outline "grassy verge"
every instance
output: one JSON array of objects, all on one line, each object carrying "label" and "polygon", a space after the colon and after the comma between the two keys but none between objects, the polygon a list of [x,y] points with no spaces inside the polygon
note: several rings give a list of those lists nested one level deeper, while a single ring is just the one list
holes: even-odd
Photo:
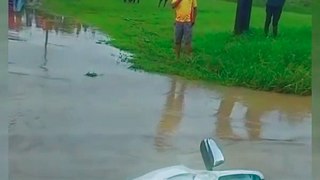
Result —
[{"label": "grassy verge", "polygon": [[[295,12],[307,14],[312,14],[312,0],[286,0],[285,7],[284,5],[284,10],[290,12]],[[265,7],[266,0],[253,0],[253,6],[264,7]],[[224,0],[222,1],[236,2],[239,0]]]},{"label": "grassy verge", "polygon": [[218,82],[225,85],[242,86],[261,90],[307,95],[311,95],[311,16],[289,12],[284,12],[280,23],[280,36],[276,39],[263,37],[262,29],[265,14],[264,8],[254,7],[252,11],[251,27],[252,31],[242,37],[233,37],[231,32],[233,28],[236,4],[229,2],[213,0],[199,0],[199,17],[194,29],[194,58],[175,61],[172,48],[173,44],[173,11],[169,8],[157,8],[157,1],[141,0],[141,4],[126,4],[121,0],[45,0],[43,7],[49,11],[74,17],[82,21],[98,27],[109,34],[116,40],[111,43],[117,47],[134,53],[136,57],[132,60],[135,67],[146,71],[180,75],[192,79],[200,79]]}]

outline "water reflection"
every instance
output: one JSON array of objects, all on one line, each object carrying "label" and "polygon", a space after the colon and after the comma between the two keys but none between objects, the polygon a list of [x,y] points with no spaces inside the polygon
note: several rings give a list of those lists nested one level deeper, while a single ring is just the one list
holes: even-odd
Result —
[{"label": "water reflection", "polygon": [[9,0],[8,2],[9,8],[13,9],[15,12],[19,12],[21,11],[24,6],[25,8],[26,2],[26,0]]},{"label": "water reflection", "polygon": [[229,116],[231,111],[232,111],[235,100],[233,96],[228,96],[230,97],[226,97],[221,101],[219,110],[217,114],[217,123],[216,134],[218,137],[223,138],[223,137],[233,135],[233,131],[230,122],[230,118]]},{"label": "water reflection", "polygon": [[75,35],[77,38],[81,32],[87,32],[90,28],[93,39],[95,36],[95,30],[91,29],[88,25],[83,25],[78,21],[68,17],[52,15],[38,9],[29,7],[23,8],[20,12],[14,11],[13,7],[9,5],[9,14],[8,18],[9,30],[9,39],[14,40],[22,40],[21,36],[22,36],[20,32],[26,32],[25,30],[32,28],[42,29],[44,32],[44,50],[43,63],[39,66],[46,71],[48,71],[47,65],[48,63],[48,45],[50,45],[50,36],[55,35],[60,35],[66,34],[71,35]]},{"label": "water reflection", "polygon": [[45,48],[44,57],[44,61],[43,65],[39,66],[42,68],[46,71],[48,71],[48,68],[46,66],[48,62],[47,55],[47,50],[48,40],[49,32],[50,31],[46,30],[45,37]]},{"label": "water reflection", "polygon": [[[15,12],[13,8],[9,7],[9,30],[18,32],[25,28],[32,27],[40,28],[44,30],[44,31],[48,30],[50,32],[55,30],[56,34],[63,33],[79,35],[81,31],[86,32],[88,32],[87,31],[89,27],[88,25],[82,24],[78,21],[72,18],[61,16],[52,15],[38,9],[30,7],[23,8],[20,12]],[[92,34],[94,35],[95,33],[93,30]]]},{"label": "water reflection", "polygon": [[221,138],[243,139],[256,140],[280,140],[293,141],[297,138],[309,138],[311,130],[311,101],[310,97],[302,97],[255,91],[233,88],[229,88],[223,92],[223,99],[217,117],[216,135]]},{"label": "water reflection", "polygon": [[219,138],[232,139],[246,139],[255,140],[260,139],[261,129],[261,123],[260,118],[266,109],[261,109],[252,107],[251,109],[242,102],[238,97],[233,94],[226,94],[221,101],[218,113],[217,112],[216,134]]},{"label": "water reflection", "polygon": [[[213,106],[211,114],[216,114],[212,118],[211,130],[213,128],[213,136],[222,139],[245,140],[291,141],[302,140],[305,142],[310,140],[311,132],[311,101],[310,97],[303,97],[264,92],[253,91],[248,89],[228,88],[221,89],[214,87],[207,86],[208,92],[217,92],[221,95],[214,100],[220,104],[214,103],[218,108],[216,113]],[[208,104],[204,102],[191,102],[185,103],[184,98],[197,96],[196,93],[201,93],[202,87],[197,87],[199,91],[188,91],[188,94],[185,94],[185,90],[192,89],[193,83],[184,81],[174,78],[171,83],[170,92],[167,97],[167,100],[164,106],[164,110],[158,127],[155,139],[155,145],[157,150],[164,150],[173,145],[170,141],[175,134],[179,126],[184,123],[183,119],[192,119],[193,123],[206,123],[190,117],[184,116],[183,109],[188,109],[188,106],[198,106],[197,109],[207,109]],[[193,128],[192,131],[202,131],[199,129]],[[181,87],[177,88],[179,84]]]},{"label": "water reflection", "polygon": [[186,86],[185,82],[177,81],[177,79],[172,79],[171,84],[170,91],[168,92],[165,105],[161,119],[158,125],[156,138],[155,139],[155,146],[158,151],[162,151],[167,149],[171,147],[172,145],[170,141],[170,139],[176,132],[179,126],[179,124],[182,119],[183,114],[184,98]]},{"label": "water reflection", "polygon": [[9,15],[8,13],[8,28],[11,30],[16,31],[20,31],[22,27],[22,13],[20,12],[15,12],[12,6],[9,6],[8,11]]}]

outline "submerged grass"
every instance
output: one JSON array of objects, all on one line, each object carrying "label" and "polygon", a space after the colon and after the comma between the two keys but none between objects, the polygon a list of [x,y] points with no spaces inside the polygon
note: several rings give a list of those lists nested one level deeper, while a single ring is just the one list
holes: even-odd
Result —
[{"label": "submerged grass", "polygon": [[304,95],[311,95],[311,15],[284,12],[280,23],[280,36],[276,39],[264,37],[262,29],[264,18],[264,8],[254,7],[252,11],[251,31],[241,36],[233,36],[231,32],[233,28],[236,4],[217,0],[199,0],[199,14],[197,23],[194,29],[194,58],[185,57],[181,60],[175,60],[173,52],[173,11],[169,8],[157,8],[157,1],[141,0],[141,4],[126,4],[121,0],[45,0],[43,7],[49,11],[71,16],[98,27],[116,39],[111,43],[117,47],[134,53],[133,68],[142,69],[146,71],[178,75],[193,79],[199,79],[218,82],[225,85],[240,86],[261,90]]}]

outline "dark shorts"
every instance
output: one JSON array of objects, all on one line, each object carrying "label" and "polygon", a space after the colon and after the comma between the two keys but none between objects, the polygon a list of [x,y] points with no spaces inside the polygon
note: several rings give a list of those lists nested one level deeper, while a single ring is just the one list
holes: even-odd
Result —
[{"label": "dark shorts", "polygon": [[182,42],[183,39],[185,44],[189,44],[191,43],[192,35],[192,23],[190,22],[176,22],[175,25],[175,43],[177,44],[181,44]]}]

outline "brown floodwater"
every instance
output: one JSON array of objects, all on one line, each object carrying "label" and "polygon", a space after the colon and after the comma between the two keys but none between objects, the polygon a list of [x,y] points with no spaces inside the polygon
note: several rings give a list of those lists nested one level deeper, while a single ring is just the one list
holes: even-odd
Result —
[{"label": "brown floodwater", "polygon": [[[75,179],[79,180],[110,179],[131,179],[153,170],[172,165],[183,164],[191,168],[204,169],[199,150],[200,141],[207,137],[215,138],[225,154],[226,163],[217,169],[242,168],[261,170],[268,179],[294,180],[311,179],[311,97],[304,97],[249,90],[244,88],[219,86],[211,82],[191,81],[178,77],[153,74],[128,69],[129,65],[126,61],[130,54],[108,45],[109,36],[96,29],[66,17],[50,15],[31,9],[19,13],[9,12],[9,90],[10,94],[9,155],[10,178],[14,180]],[[91,78],[84,75],[91,70],[99,75]]]}]

